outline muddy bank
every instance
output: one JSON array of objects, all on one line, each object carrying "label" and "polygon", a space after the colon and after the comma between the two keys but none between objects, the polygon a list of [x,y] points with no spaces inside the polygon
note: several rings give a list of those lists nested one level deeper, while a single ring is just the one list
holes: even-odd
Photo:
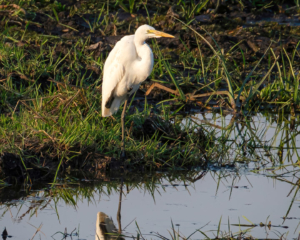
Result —
[{"label": "muddy bank", "polygon": [[[127,162],[122,162],[117,159],[96,153],[92,153],[88,156],[78,156],[75,160],[67,162],[64,160],[58,169],[59,162],[49,158],[37,156],[29,156],[25,154],[21,157],[15,154],[4,152],[0,157],[0,177],[5,183],[4,187],[0,192],[0,197],[1,201],[9,201],[22,196],[27,196],[27,191],[18,191],[24,183],[25,188],[29,190],[34,190],[44,188],[45,184],[48,185],[47,189],[51,187],[51,183],[56,179],[56,186],[64,186],[81,183],[82,184],[87,184],[87,187],[95,182],[120,182],[124,181],[129,182],[143,182],[150,178],[153,182],[153,176],[159,178],[168,176],[171,179],[183,178],[193,182],[199,180],[204,175],[207,168],[207,161],[197,166],[193,166],[182,168],[177,172],[175,167],[174,169],[163,167],[157,168],[153,167],[149,168],[139,162],[134,165]],[[198,173],[200,166],[204,173],[194,179],[191,175]],[[76,166],[77,161],[84,162],[84,166],[80,167]],[[39,161],[43,161],[43,164],[36,163],[37,157]],[[234,165],[226,165],[227,168],[234,168]],[[189,171],[184,171],[189,169]]]},{"label": "muddy bank", "polygon": [[[31,183],[41,181],[52,181],[60,176],[64,176],[63,178],[69,175],[78,178],[96,179],[104,174],[108,171],[114,173],[142,172],[151,170],[190,169],[196,167],[203,167],[207,165],[208,161],[208,157],[205,149],[207,145],[214,146],[214,139],[211,139],[200,127],[189,130],[181,130],[178,126],[174,126],[171,121],[167,121],[153,115],[152,117],[146,118],[142,124],[132,121],[129,131],[136,144],[143,144],[143,139],[157,139],[153,150],[164,154],[158,154],[156,159],[152,159],[155,153],[149,145],[154,144],[147,140],[142,151],[126,149],[127,161],[120,161],[120,144],[116,144],[108,145],[103,152],[112,151],[111,149],[117,153],[112,156],[96,151],[97,145],[103,144],[101,141],[97,140],[91,145],[84,146],[83,143],[75,145],[68,149],[67,145],[49,139],[41,143],[35,138],[28,138],[22,143],[16,138],[15,146],[23,147],[23,152],[19,155],[5,149],[0,156],[0,178],[9,184],[14,184],[24,182]],[[184,153],[186,151],[190,151],[189,156],[181,155],[180,152]],[[9,143],[2,141],[3,147]],[[178,157],[174,158],[173,154],[178,153]],[[174,160],[170,161],[173,156]]]}]

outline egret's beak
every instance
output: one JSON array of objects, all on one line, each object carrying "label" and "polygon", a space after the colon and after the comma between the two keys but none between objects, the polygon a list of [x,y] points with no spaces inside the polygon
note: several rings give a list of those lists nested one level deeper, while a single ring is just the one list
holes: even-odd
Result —
[{"label": "egret's beak", "polygon": [[176,38],[174,36],[160,31],[154,30],[149,30],[146,32],[151,33],[157,35],[155,36],[163,37],[172,38]]}]

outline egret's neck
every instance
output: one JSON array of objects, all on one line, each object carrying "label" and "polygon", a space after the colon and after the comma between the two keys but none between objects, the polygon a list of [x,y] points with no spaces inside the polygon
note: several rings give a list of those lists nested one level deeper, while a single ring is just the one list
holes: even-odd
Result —
[{"label": "egret's neck", "polygon": [[138,77],[137,81],[140,82],[144,81],[151,73],[152,71],[154,62],[153,61],[153,54],[151,49],[144,41],[142,44],[137,41],[137,43],[135,40],[137,54],[139,58],[138,59],[135,64],[135,69],[138,76]]},{"label": "egret's neck", "polygon": [[136,33],[134,39],[135,46],[138,48],[139,47],[145,44],[145,40],[146,40],[144,37],[140,36],[141,35]]}]

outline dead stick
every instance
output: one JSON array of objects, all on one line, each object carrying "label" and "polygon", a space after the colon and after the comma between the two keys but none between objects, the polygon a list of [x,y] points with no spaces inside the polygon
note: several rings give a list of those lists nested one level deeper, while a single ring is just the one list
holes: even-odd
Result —
[{"label": "dead stick", "polygon": [[179,96],[179,93],[176,91],[162,85],[158,83],[153,83],[148,89],[146,93],[145,94],[146,96],[150,94],[150,93],[153,89],[155,87],[159,88],[166,91],[176,95]]},{"label": "dead stick", "polygon": [[217,92],[212,92],[208,93],[200,94],[192,96],[191,99],[196,98],[205,97],[213,95],[227,95],[230,93],[227,91],[215,91]]}]

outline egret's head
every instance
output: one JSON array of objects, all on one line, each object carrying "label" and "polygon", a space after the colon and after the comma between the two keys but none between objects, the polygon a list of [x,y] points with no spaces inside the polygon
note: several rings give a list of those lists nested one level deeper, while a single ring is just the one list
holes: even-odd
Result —
[{"label": "egret's head", "polygon": [[149,38],[157,38],[164,37],[173,38],[175,37],[171,35],[160,31],[154,30],[156,29],[148,25],[142,25],[136,30],[135,35],[137,37],[144,41]]}]

